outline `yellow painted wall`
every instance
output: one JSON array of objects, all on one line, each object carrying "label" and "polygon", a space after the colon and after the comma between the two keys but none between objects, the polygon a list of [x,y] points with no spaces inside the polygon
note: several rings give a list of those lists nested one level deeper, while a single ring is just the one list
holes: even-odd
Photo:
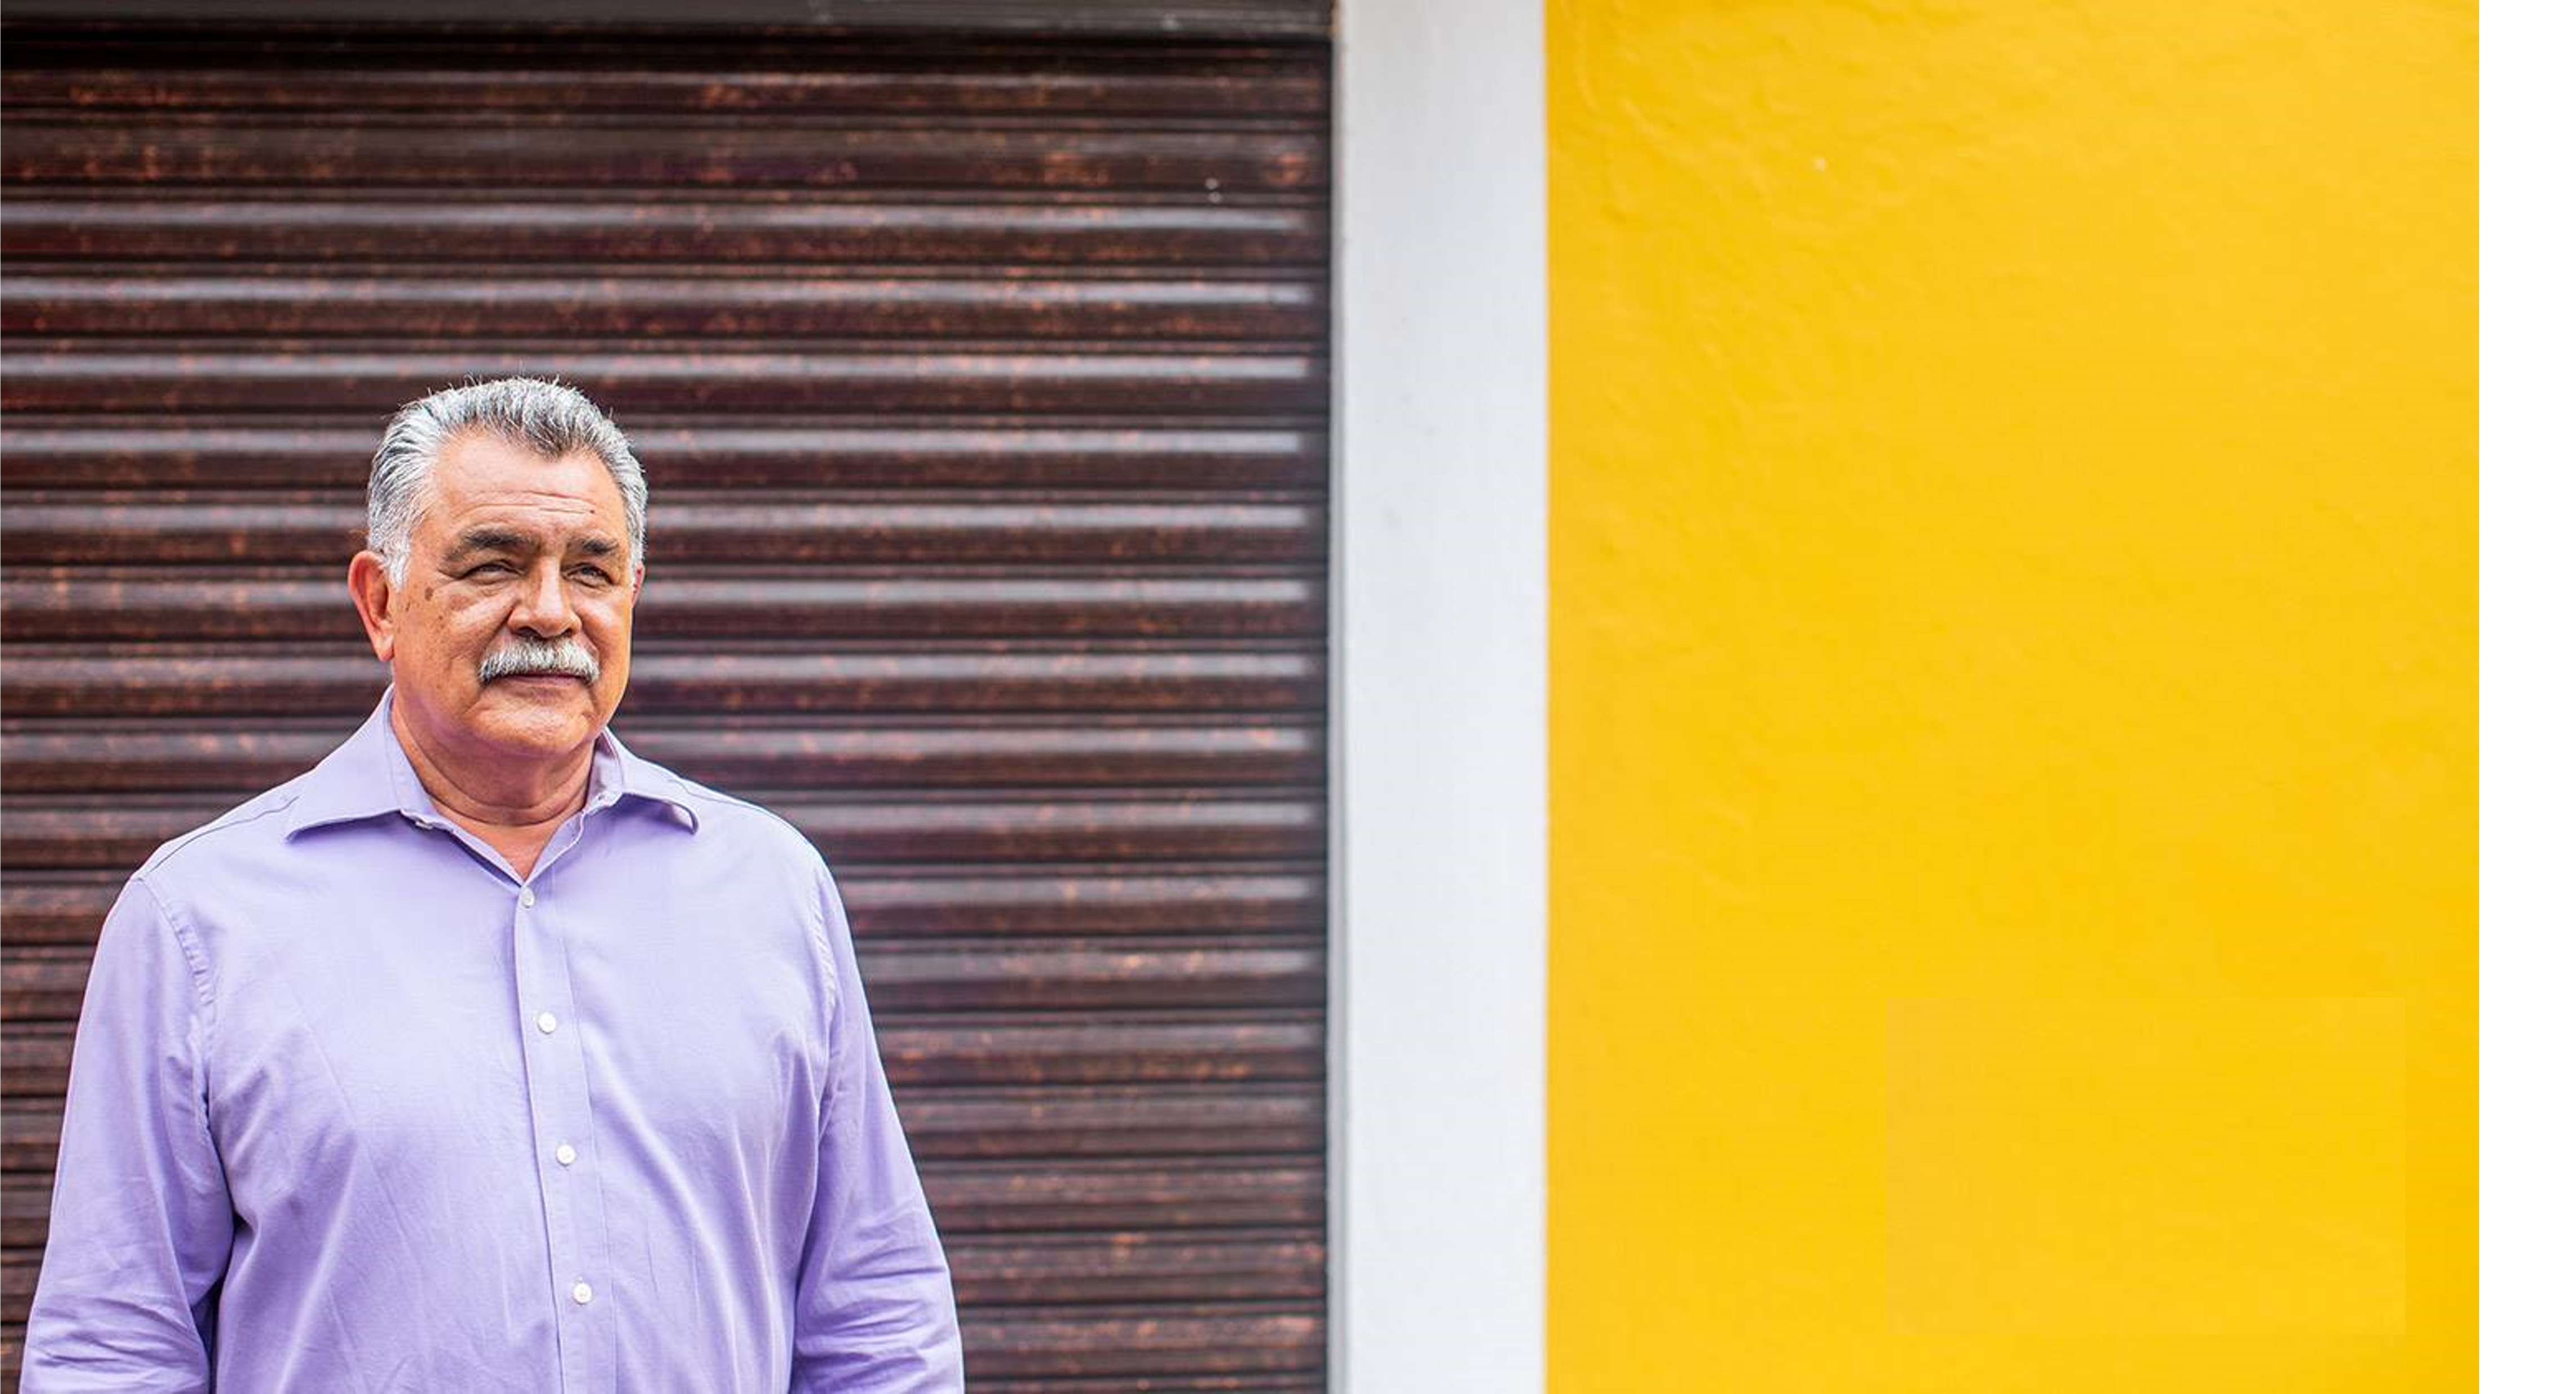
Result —
[{"label": "yellow painted wall", "polygon": [[2465,3],[1551,0],[1549,18],[1553,385],[1550,1359],[1553,1394],[1593,1391],[2461,1391],[2474,1381],[2475,10]]}]

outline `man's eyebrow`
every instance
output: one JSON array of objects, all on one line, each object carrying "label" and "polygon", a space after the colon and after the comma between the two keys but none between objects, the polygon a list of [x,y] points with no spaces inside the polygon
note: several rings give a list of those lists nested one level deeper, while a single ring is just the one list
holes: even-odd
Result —
[{"label": "man's eyebrow", "polygon": [[536,540],[531,534],[498,525],[477,525],[464,531],[447,551],[446,556],[451,561],[482,551],[526,552],[535,550]]},{"label": "man's eyebrow", "polygon": [[574,540],[571,550],[574,554],[585,557],[602,557],[621,556],[625,550],[623,540],[606,534],[589,534]]}]

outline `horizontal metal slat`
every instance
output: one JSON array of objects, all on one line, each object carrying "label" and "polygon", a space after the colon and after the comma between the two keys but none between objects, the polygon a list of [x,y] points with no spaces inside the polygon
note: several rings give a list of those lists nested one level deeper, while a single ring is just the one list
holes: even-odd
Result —
[{"label": "horizontal metal slat", "polygon": [[959,125],[931,128],[874,119],[750,124],[715,118],[516,116],[509,119],[343,116],[330,124],[292,116],[189,121],[115,113],[89,118],[32,112],[12,117],[0,170],[10,182],[84,182],[98,184],[537,188],[1049,189],[1310,192],[1326,180],[1327,142],[1314,131],[1216,128]]},{"label": "horizontal metal slat", "polygon": [[[1212,940],[956,950],[931,946],[892,946],[864,939],[857,957],[871,1010],[882,1019],[910,1013],[990,1013],[994,1010],[1215,1010],[1225,1007],[1314,1007],[1324,1001],[1324,949],[1317,943],[1228,943]],[[0,951],[0,1008],[9,1020],[71,1020],[80,1014],[80,992],[90,976],[90,949],[77,946],[23,946]]]},{"label": "horizontal metal slat", "polygon": [[[651,505],[647,556],[663,560],[768,564],[1273,562],[1320,560],[1329,520],[1320,504],[1293,501],[995,498],[934,500],[814,496],[743,501],[719,494],[667,493]],[[354,545],[364,544],[356,498],[310,496],[138,498],[129,494],[29,493],[13,498],[0,531],[13,563],[58,564],[97,560],[250,561],[262,564],[345,563]]]},{"label": "horizontal metal slat", "polygon": [[[0,1098],[11,1105],[47,1109],[60,1108],[67,1090],[74,1035],[73,1022],[67,1019],[22,1019],[12,1009],[11,1019],[0,1030]],[[46,963],[42,960],[13,955],[6,980],[8,997],[14,1002],[33,1001],[46,1012],[62,1011],[63,991],[44,984],[22,985],[17,969],[24,963]],[[80,1001],[75,990],[69,997],[71,1009],[76,1012]]]},{"label": "horizontal metal slat", "polygon": [[19,71],[10,78],[6,111],[13,117],[59,108],[86,112],[309,112],[606,113],[648,111],[718,114],[739,119],[775,115],[1041,115],[1076,112],[1092,116],[1323,116],[1327,103],[1324,81],[1310,64],[1280,65],[1253,55],[1217,59],[1192,72],[1176,61],[1122,67],[1108,53],[927,54],[911,59],[882,49],[839,52],[840,61],[868,60],[875,70],[760,70],[785,58],[811,65],[839,46],[825,42],[799,52],[699,47],[696,52],[622,50],[604,67],[580,62],[577,50],[499,52],[469,67],[423,52],[409,66],[344,44],[286,42],[240,49],[213,37],[192,48],[195,65],[183,73],[142,66]]},{"label": "horizontal metal slat", "polygon": [[[1148,53],[1168,54],[1173,37],[1201,40],[1211,36],[1322,40],[1332,33],[1330,0],[999,0],[873,0],[856,7],[802,0],[740,0],[714,11],[699,0],[628,0],[611,9],[577,0],[111,0],[16,0],[11,20],[50,37],[41,24],[69,20],[98,25],[103,15],[128,21],[333,21],[326,33],[350,44],[504,45],[539,38],[577,48],[602,31],[624,48],[665,43],[674,25],[682,42],[712,43],[746,31],[815,41],[804,61],[842,56],[831,40],[849,30],[842,44],[902,43],[907,32],[920,46],[971,41],[1007,52],[1031,52],[1031,35],[1053,47],[1086,35],[1166,40]],[[105,33],[119,39],[127,30],[111,22]],[[96,35],[76,27],[71,36],[98,42]]]},{"label": "horizontal metal slat", "polygon": [[[1195,791],[1136,799],[955,800],[858,803],[771,799],[766,806],[798,826],[827,857],[873,861],[1101,860],[1126,857],[1184,859],[1310,857],[1322,853],[1323,811],[1319,797],[1254,798]],[[163,843],[221,814],[230,801],[127,798],[104,804],[95,799],[21,795],[0,827],[0,859],[9,867],[116,869],[138,866]]]},{"label": "horizontal metal slat", "polygon": [[[1209,1154],[1312,1152],[1321,1148],[1323,1135],[1322,1087],[1306,1083],[1231,1083],[1128,1086],[1081,1085],[1052,1088],[913,1088],[897,1098],[911,1151],[920,1159],[1183,1156]],[[28,1172],[51,1169],[59,1147],[60,1114],[52,1107],[13,1105],[0,1110],[0,1170]]]},{"label": "horizontal metal slat", "polygon": [[1314,1157],[1214,1157],[1187,1161],[1057,1160],[1038,1165],[1019,1162],[947,1161],[923,1165],[923,1182],[943,1233],[1114,1228],[1183,1228],[1229,1225],[1311,1225],[1323,1222],[1325,1198],[1322,1160]]},{"label": "horizontal metal slat", "polygon": [[1310,868],[1159,868],[1137,865],[1110,871],[1065,872],[1046,867],[978,869],[975,875],[920,875],[910,868],[843,871],[838,880],[846,908],[861,941],[878,937],[1221,933],[1321,933],[1327,892],[1320,872]]},{"label": "horizontal metal slat", "polygon": [[233,189],[183,199],[137,191],[120,197],[81,187],[17,190],[0,210],[0,254],[13,262],[171,260],[404,263],[537,262],[579,266],[663,264],[1165,266],[1235,267],[1321,264],[1327,243],[1327,213],[1319,203],[1211,204],[1200,190],[1187,200],[953,202],[749,192],[684,199],[640,195],[624,201],[473,195],[303,191],[293,198],[252,199]]},{"label": "horizontal metal slat", "polygon": [[[1323,575],[932,575],[903,573],[730,575],[707,564],[656,560],[636,618],[638,630],[662,638],[841,638],[865,640],[946,637],[1264,638],[1322,634],[1325,585]],[[0,572],[0,635],[11,641],[355,639],[362,630],[340,571],[214,576],[67,566],[50,572]],[[66,531],[56,539],[76,547],[78,538]]]},{"label": "horizontal metal slat", "polygon": [[78,1017],[93,959],[89,949],[11,945],[0,965],[0,1039],[6,1041],[10,1073],[9,1095],[63,1092],[39,1087],[57,1063],[68,1068],[67,1036],[57,1030]]},{"label": "horizontal metal slat", "polygon": [[[1324,1221],[1324,1184],[1321,1160],[1313,1157],[1216,1157],[1175,1161],[1145,1160],[946,1161],[921,1165],[922,1181],[943,1235],[1113,1229],[1312,1226]],[[50,1169],[16,1173],[0,1187],[0,1245],[10,1249],[42,1248],[47,1229],[52,1182]]]},{"label": "horizontal metal slat", "polygon": [[[1002,1020],[928,1025],[881,1017],[877,1029],[889,1079],[899,1088],[971,1085],[1035,1086],[1097,1084],[1213,1083],[1233,1080],[1293,1081],[1319,1079],[1322,1044],[1319,1020],[1122,1021],[1118,1020]],[[28,1001],[32,1013],[63,1013],[55,1019],[30,1014],[0,1029],[0,1097],[34,1106],[62,1098],[67,1086],[79,989],[16,986],[12,978],[11,997]]]},{"label": "horizontal metal slat", "polygon": [[[969,1306],[960,1311],[961,1332],[978,1394],[1180,1394],[1184,1391],[1322,1390],[1323,1306],[1318,1302],[1303,1306],[1191,1304],[1118,1308]],[[0,1374],[13,1373],[23,1339],[21,1324],[0,1324]]]},{"label": "horizontal metal slat", "polygon": [[[1326,894],[1321,875],[1309,870],[1123,868],[1113,871],[1040,867],[978,868],[976,874],[923,874],[917,867],[873,874],[842,869],[837,882],[860,943],[885,938],[950,937],[968,939],[1039,936],[1321,934]],[[125,879],[123,867],[107,873],[14,871],[0,883],[0,934],[15,953],[40,944],[89,946]]]},{"label": "horizontal metal slat", "polygon": [[[1301,1371],[1248,1373],[1231,1370],[1184,1373],[1074,1377],[1039,1376],[989,1380],[976,1375],[976,1394],[1206,1394],[1217,1390],[1229,1394],[1253,1394],[1257,1391],[1294,1391],[1298,1394],[1325,1394],[1327,1384],[1321,1368]],[[970,1365],[980,1372],[986,1365],[970,1356]]]},{"label": "horizontal metal slat", "polygon": [[[659,423],[628,413],[620,418],[656,489],[730,490],[831,485],[849,489],[1070,488],[1315,489],[1326,479],[1325,438],[1318,430],[1136,422],[1092,428],[844,423]],[[361,499],[382,423],[251,426],[164,418],[100,424],[19,415],[0,423],[7,489],[209,488],[329,488],[339,500]]]},{"label": "horizontal metal slat", "polygon": [[[880,1045],[891,1078],[904,1087],[955,1084],[1009,1085],[1211,1083],[1226,1081],[1308,1081],[1322,1078],[1323,1026],[1318,1015],[1292,1019],[1175,1021],[1081,1020],[928,1025],[889,1016],[879,1025]],[[1307,1003],[1320,1004],[1320,978],[1302,990]]]},{"label": "horizontal metal slat", "polygon": [[[748,501],[720,494],[667,491],[648,505],[647,561],[787,565],[1261,563],[1321,561],[1329,518],[1320,503],[1285,500],[996,497],[937,500],[812,495]],[[0,542],[13,566],[208,562],[343,566],[364,541],[363,497],[298,493],[261,496],[21,491],[0,516]]]},{"label": "horizontal metal slat", "polygon": [[[1315,1371],[1318,1382],[1324,1353],[1322,1308],[1247,1306],[1241,1310],[1144,1308],[1133,1311],[988,1306],[961,1313],[961,1327],[979,1391],[992,1387],[1022,1394],[1061,1390],[1147,1390],[1190,1387],[1186,1383],[1158,1384],[1142,1377],[1218,1372],[1223,1380],[1261,1373]],[[1099,1382],[1053,1383],[1088,1376]]]},{"label": "horizontal metal slat", "polygon": [[[948,947],[865,940],[860,957],[872,1004],[889,1014],[921,1011],[1218,1009],[1264,1007],[1320,1007],[1324,999],[1325,956],[1320,941],[1239,943],[1203,938],[1183,944],[1129,943],[1032,947]],[[975,1049],[975,1036],[959,1035],[953,1042],[962,1049]]]},{"label": "horizontal metal slat", "polygon": [[[1321,703],[1325,664],[1320,652],[1203,649],[1188,651],[1048,649],[1022,643],[1004,651],[953,650],[797,652],[717,651],[639,646],[622,711],[640,716],[713,711],[841,714],[943,711],[1273,711],[1316,707]],[[0,655],[0,706],[22,716],[336,715],[356,725],[386,686],[385,667],[365,652],[228,654],[102,653],[94,646],[17,646]]]},{"label": "horizontal metal slat", "polygon": [[1044,802],[790,803],[771,799],[771,808],[796,823],[827,857],[874,862],[1160,859],[1195,860],[1321,857],[1324,845],[1324,808],[1320,795],[1255,799],[1211,791],[1127,800],[1050,799]]},{"label": "horizontal metal slat", "polygon": [[95,944],[99,926],[127,879],[122,872],[114,875],[29,873],[0,878],[0,943],[5,943],[7,957],[0,957],[0,975],[32,946],[78,944],[85,956]]},{"label": "horizontal metal slat", "polygon": [[1325,372],[1317,353],[949,352],[744,351],[627,353],[554,346],[509,350],[472,346],[387,351],[279,341],[160,349],[102,348],[75,341],[21,341],[14,352],[0,353],[0,409],[11,411],[377,411],[466,379],[526,375],[570,379],[623,412],[1124,412],[1289,414],[1322,410]]},{"label": "horizontal metal slat", "polygon": [[392,323],[423,339],[631,336],[642,341],[682,339],[1072,339],[1271,340],[1320,337],[1324,330],[1321,287],[1307,280],[941,278],[798,275],[658,277],[550,276],[457,265],[430,275],[217,275],[144,267],[113,275],[13,274],[0,281],[0,332],[68,336],[378,336]]},{"label": "horizontal metal slat", "polygon": [[1208,1301],[1319,1298],[1323,1295],[1323,1238],[1320,1231],[1177,1235],[1149,1230],[1118,1233],[990,1238],[961,1235],[945,1245],[959,1302],[1065,1304],[1167,1300]]},{"label": "horizontal metal slat", "polygon": [[[1207,725],[1135,724],[836,725],[750,726],[667,720],[619,722],[614,729],[638,752],[716,787],[872,789],[949,786],[1320,784],[1324,775],[1322,733],[1314,724],[1234,722]],[[227,791],[243,797],[306,771],[347,737],[348,730],[330,724],[287,726],[101,723],[71,719],[40,725],[21,721],[6,730],[7,763],[0,766],[0,789],[17,794]]]},{"label": "horizontal metal slat", "polygon": [[[944,1245],[956,1299],[962,1304],[1012,1302],[1066,1305],[1168,1301],[1284,1300],[1322,1297],[1322,1235],[1315,1231],[1186,1234],[1134,1231],[1070,1235],[951,1238]],[[25,1322],[37,1270],[33,1255],[11,1254],[0,1260],[0,1321]]]},{"label": "horizontal metal slat", "polygon": [[1144,1156],[1317,1150],[1323,1144],[1323,1100],[1321,1087],[1299,1084],[1233,1084],[1202,1086],[1088,1086],[1061,1090],[1009,1089],[977,1091],[914,1089],[898,1103],[916,1157]]}]

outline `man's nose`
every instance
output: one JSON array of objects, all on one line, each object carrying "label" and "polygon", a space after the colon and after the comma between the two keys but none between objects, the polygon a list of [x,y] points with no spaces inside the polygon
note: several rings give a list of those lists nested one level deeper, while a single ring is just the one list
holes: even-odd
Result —
[{"label": "man's nose", "polygon": [[560,567],[551,561],[541,561],[528,571],[516,606],[510,618],[510,628],[542,638],[554,638],[571,634],[578,626]]}]

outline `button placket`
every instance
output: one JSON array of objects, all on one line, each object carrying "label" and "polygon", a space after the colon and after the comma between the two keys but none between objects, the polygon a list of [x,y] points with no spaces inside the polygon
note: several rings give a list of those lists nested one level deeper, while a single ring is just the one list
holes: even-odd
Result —
[{"label": "button placket", "polygon": [[564,1021],[539,1002],[569,1004],[574,1001],[557,912],[539,910],[534,886],[523,886],[511,917],[522,1019],[537,1029],[524,1038],[532,1138],[558,1140],[542,1152],[554,1162],[540,1167],[538,1180],[553,1273],[559,1294],[558,1347],[566,1390],[591,1389],[609,1366],[595,1317],[575,1310],[591,1306],[599,1296],[595,1269],[604,1239],[592,1207],[578,1192],[563,1156],[572,1144],[562,1140],[586,1135],[590,1125],[586,1071],[577,1030],[563,1031]]},{"label": "button placket", "polygon": [[[607,1270],[613,1251],[602,1167],[580,1153],[596,1138],[578,989],[573,970],[572,939],[580,918],[567,912],[561,869],[586,842],[598,843],[587,812],[570,820],[540,857],[523,887],[517,912],[524,984],[523,1012],[544,1002],[533,1014],[540,1034],[530,1038],[533,1136],[554,1164],[539,1164],[550,1211],[559,1207],[567,1220],[568,1243],[557,1254],[558,1291],[572,1300],[561,1307],[567,1388],[603,1388],[615,1382],[615,1327],[602,1307],[614,1294],[613,1274]],[[540,1102],[539,1079],[547,1086]]]}]

